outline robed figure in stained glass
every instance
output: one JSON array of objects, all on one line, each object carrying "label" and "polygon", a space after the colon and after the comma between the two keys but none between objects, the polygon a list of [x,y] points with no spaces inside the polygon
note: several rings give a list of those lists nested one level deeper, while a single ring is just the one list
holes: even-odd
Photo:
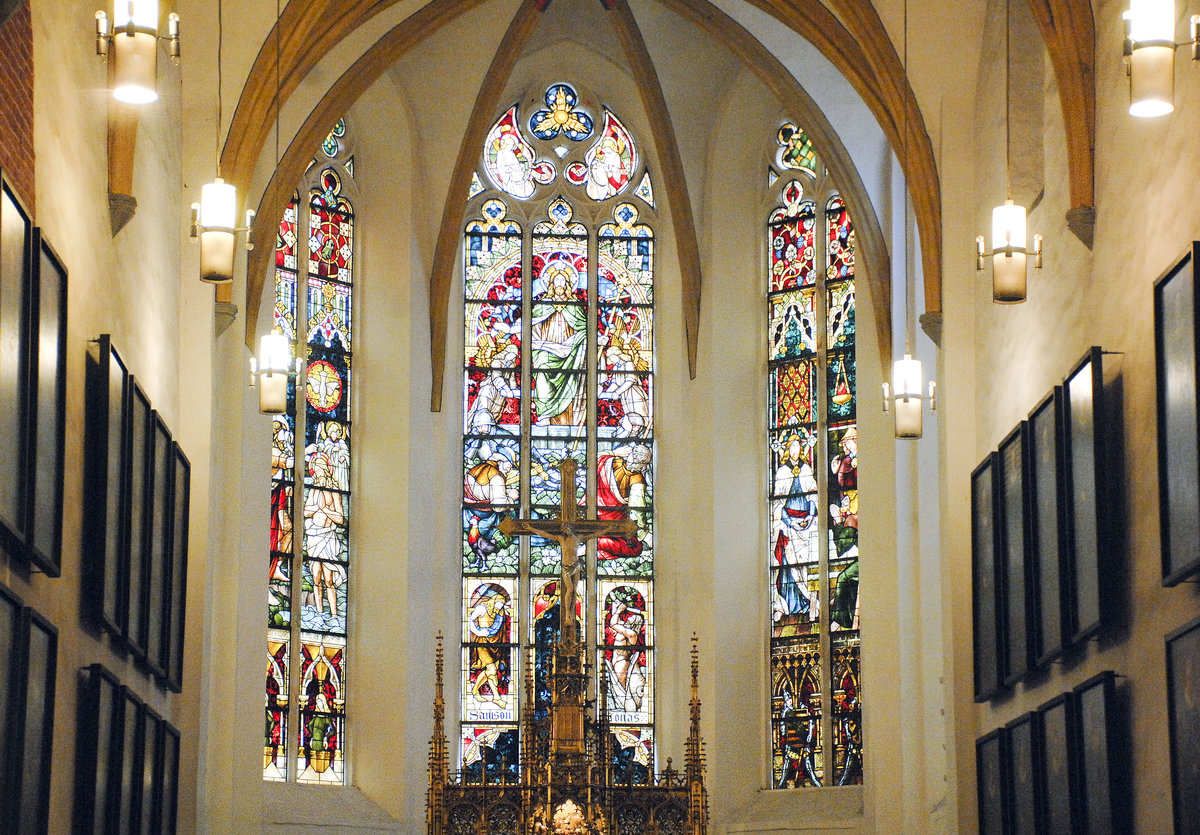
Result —
[{"label": "robed figure in stained glass", "polygon": [[544,265],[541,276],[546,290],[535,299],[533,315],[532,346],[533,367],[543,372],[538,374],[534,392],[534,402],[539,424],[574,425],[583,416],[585,407],[581,375],[574,373],[583,369],[586,358],[587,313],[584,307],[577,303],[575,288],[580,280],[574,269],[566,260],[556,259]]}]

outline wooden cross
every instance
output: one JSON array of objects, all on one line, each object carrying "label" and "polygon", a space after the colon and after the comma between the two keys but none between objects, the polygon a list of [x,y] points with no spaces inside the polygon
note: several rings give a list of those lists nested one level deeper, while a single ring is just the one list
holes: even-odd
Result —
[{"label": "wooden cross", "polygon": [[557,518],[543,519],[515,519],[508,517],[500,521],[499,528],[507,536],[535,535],[558,542],[561,550],[560,641],[566,650],[577,646],[576,592],[581,568],[578,557],[579,545],[588,540],[608,535],[630,538],[636,535],[637,529],[635,522],[629,519],[617,520],[581,519],[575,494],[577,463],[572,457],[565,457],[559,466],[561,476],[560,499],[560,510]]}]

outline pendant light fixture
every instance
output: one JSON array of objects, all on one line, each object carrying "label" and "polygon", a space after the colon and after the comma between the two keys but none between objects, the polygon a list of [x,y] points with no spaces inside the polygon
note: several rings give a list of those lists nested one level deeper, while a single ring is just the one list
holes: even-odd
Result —
[{"label": "pendant light fixture", "polygon": [[1032,254],[1035,268],[1042,268],[1042,237],[1039,233],[1033,237],[1034,245],[1031,253],[1027,247],[1027,227],[1025,207],[1015,203],[1012,198],[1011,177],[1010,42],[1011,44],[1009,11],[1012,0],[1005,0],[1004,68],[1005,88],[1004,120],[1005,126],[1005,167],[1006,199],[1004,203],[994,208],[992,219],[992,252],[985,252],[985,238],[981,235],[976,238],[976,271],[984,271],[986,256],[991,255],[993,276],[993,302],[1001,304],[1014,304],[1024,302],[1027,296],[1028,255]]},{"label": "pendant light fixture", "polygon": [[168,17],[168,35],[162,38],[158,36],[159,14],[159,0],[114,0],[111,23],[105,10],[95,12],[97,55],[111,60],[111,90],[113,97],[119,101],[131,104],[145,104],[157,101],[157,40],[167,40],[169,57],[176,63],[180,58],[179,15],[172,12]]},{"label": "pendant light fixture", "polygon": [[[1164,115],[1173,111],[1174,75],[1174,52],[1185,43],[1175,43],[1175,8],[1173,0],[1131,0],[1130,9],[1123,14],[1125,31],[1124,52],[1126,71],[1130,81],[1130,97],[1129,114],[1140,117],[1152,117]],[[1192,15],[1190,29],[1193,61],[1200,60],[1200,15]]]},{"label": "pendant light fixture", "polygon": [[[921,362],[912,356],[916,333],[916,273],[909,209],[908,176],[909,166],[909,83],[907,73],[907,0],[904,5],[903,51],[904,109],[902,146],[904,179],[904,206],[903,210],[905,266],[905,330],[906,346],[904,358],[894,362],[892,384],[883,383],[883,410],[894,414],[896,439],[919,439],[923,433],[923,408],[924,400]],[[936,409],[935,393],[937,384],[930,380],[928,398],[931,410]]]},{"label": "pendant light fixture", "polygon": [[200,280],[209,283],[227,283],[232,281],[237,233],[246,233],[246,249],[254,249],[250,228],[255,212],[247,209],[245,226],[237,227],[237,191],[234,185],[223,180],[220,175],[220,141],[223,116],[222,75],[223,21],[222,0],[217,1],[218,40],[217,59],[218,81],[218,107],[216,125],[216,165],[217,175],[214,181],[202,187],[201,202],[192,204],[191,227],[191,239],[200,239]]},{"label": "pendant light fixture", "polygon": [[282,414],[286,411],[288,381],[300,373],[300,358],[293,358],[291,343],[287,336],[277,330],[261,337],[258,357],[251,357],[250,362],[251,375],[250,386],[258,388],[260,412],[264,414]]}]

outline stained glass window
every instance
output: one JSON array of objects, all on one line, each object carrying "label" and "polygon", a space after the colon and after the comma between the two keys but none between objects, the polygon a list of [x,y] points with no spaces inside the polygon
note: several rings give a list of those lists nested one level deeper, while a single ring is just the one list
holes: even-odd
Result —
[{"label": "stained glass window", "polygon": [[[303,360],[301,376],[289,384],[287,411],[272,418],[272,467],[264,767],[264,780],[343,785],[348,601],[347,589],[350,567],[352,314],[354,213],[347,193],[352,174],[345,146],[349,129],[341,119],[321,145],[321,155],[306,182],[290,202],[279,225],[276,242],[274,327],[289,338]],[[297,391],[303,391],[304,410],[297,412]],[[307,292],[298,294],[299,276],[304,274]],[[299,432],[305,443],[298,457],[295,440]],[[298,571],[299,588],[292,582]]]},{"label": "stained glass window", "polygon": [[[557,516],[561,493],[559,463],[570,456],[579,464],[574,494],[582,509],[603,519],[634,519],[638,532],[633,538],[602,538],[581,549],[582,577],[576,602],[580,636],[596,649],[597,667],[606,684],[614,768],[623,782],[645,783],[654,772],[653,721],[653,232],[643,212],[653,212],[653,191],[632,135],[610,109],[594,110],[574,84],[559,82],[540,88],[502,113],[489,133],[471,189],[464,238],[464,481],[462,505],[463,623],[461,689],[461,766],[471,779],[515,774],[522,716],[529,706],[535,722],[545,717],[551,702],[552,647],[559,635],[561,553],[557,543],[536,537],[520,541],[507,538],[497,528],[504,515]],[[617,199],[590,225],[579,218],[595,215],[590,206],[624,194],[636,195],[644,205]],[[531,668],[533,692],[524,692],[526,670]]]},{"label": "stained glass window", "polygon": [[[779,128],[767,181],[778,206],[768,215],[768,435],[771,460],[768,557],[770,580],[770,691],[771,784],[773,789],[862,783],[861,696],[859,672],[857,428],[856,424],[854,234],[851,217],[804,132],[788,121]],[[803,172],[805,177],[786,176],[789,170]]]}]

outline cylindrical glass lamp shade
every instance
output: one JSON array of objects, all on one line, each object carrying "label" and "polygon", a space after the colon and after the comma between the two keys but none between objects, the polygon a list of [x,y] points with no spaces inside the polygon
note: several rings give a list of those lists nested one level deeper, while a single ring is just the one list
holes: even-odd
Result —
[{"label": "cylindrical glass lamp shade", "polygon": [[156,57],[157,43],[156,36],[139,32],[131,36],[117,30],[113,42],[113,96],[119,101],[134,104],[147,104],[157,100],[156,79]]},{"label": "cylindrical glass lamp shade", "polygon": [[1025,208],[1006,199],[1006,203],[993,209],[993,300],[998,303],[1016,303],[1025,301],[1027,292],[1026,249],[1027,230]]},{"label": "cylindrical glass lamp shade", "polygon": [[895,361],[894,365],[892,395],[893,399],[892,405],[895,421],[895,436],[899,439],[914,439],[922,437],[922,371],[920,361],[912,358],[910,354],[905,354],[904,359]]},{"label": "cylindrical glass lamp shade", "polygon": [[158,97],[156,88],[158,0],[115,0],[113,17],[113,74],[112,89],[114,98],[127,103],[142,104],[156,101]]},{"label": "cylindrical glass lamp shade", "polygon": [[286,336],[279,333],[271,333],[263,336],[260,341],[260,350],[258,360],[258,381],[260,412],[267,414],[280,414],[285,411],[287,403],[287,385],[292,363],[290,344]]},{"label": "cylindrical glass lamp shade", "polygon": [[1129,12],[1129,38],[1134,43],[1130,60],[1130,115],[1144,117],[1164,115],[1173,111],[1173,86],[1175,13],[1174,0],[1131,0]]},{"label": "cylindrical glass lamp shade", "polygon": [[1173,111],[1174,65],[1174,46],[1149,45],[1135,47],[1130,57],[1130,99],[1129,114],[1140,117],[1152,117],[1165,115]]},{"label": "cylindrical glass lamp shade", "polygon": [[203,186],[199,222],[203,230],[201,234],[201,281],[213,283],[224,283],[232,280],[234,261],[237,193],[235,186],[218,178],[214,182]]}]

